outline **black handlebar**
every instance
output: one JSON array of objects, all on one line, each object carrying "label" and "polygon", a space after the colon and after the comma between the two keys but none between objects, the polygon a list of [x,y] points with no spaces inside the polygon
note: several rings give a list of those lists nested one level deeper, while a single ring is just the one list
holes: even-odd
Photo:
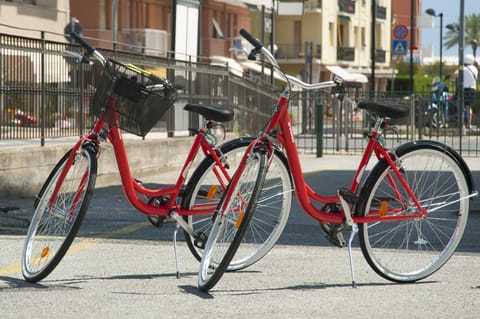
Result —
[{"label": "black handlebar", "polygon": [[242,28],[240,31],[240,34],[249,42],[254,46],[254,49],[249,53],[248,58],[250,60],[256,60],[256,54],[259,53],[264,45],[250,34],[249,32]]},{"label": "black handlebar", "polygon": [[71,37],[86,49],[88,54],[91,55],[96,49],[86,42],[81,36],[74,32],[73,31],[70,35]]},{"label": "black handlebar", "polygon": [[242,28],[240,31],[240,34],[248,41],[254,46],[256,51],[260,51],[263,46],[263,44],[252,36],[249,32]]}]

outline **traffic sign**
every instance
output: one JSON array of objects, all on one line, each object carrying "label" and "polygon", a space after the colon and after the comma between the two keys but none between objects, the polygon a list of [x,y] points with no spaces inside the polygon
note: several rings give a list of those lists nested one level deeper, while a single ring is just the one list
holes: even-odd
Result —
[{"label": "traffic sign", "polygon": [[397,55],[406,55],[407,53],[407,41],[405,40],[393,40],[392,43],[392,54]]},{"label": "traffic sign", "polygon": [[406,38],[408,34],[408,29],[405,25],[401,24],[397,25],[396,25],[393,30],[393,34],[396,39],[402,40]]}]

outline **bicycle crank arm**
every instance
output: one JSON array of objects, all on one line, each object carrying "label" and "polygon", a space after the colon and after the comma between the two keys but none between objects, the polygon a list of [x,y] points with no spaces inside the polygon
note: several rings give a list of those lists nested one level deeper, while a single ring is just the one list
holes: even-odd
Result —
[{"label": "bicycle crank arm", "polygon": [[340,203],[344,213],[345,217],[345,224],[349,226],[351,226],[354,224],[353,219],[351,214],[350,205],[353,205],[358,203],[358,199],[356,195],[352,193],[349,189],[345,188],[340,188],[337,193],[340,200]]},{"label": "bicycle crank arm", "polygon": [[194,245],[200,249],[204,249],[208,236],[205,233],[201,232],[196,233],[190,225],[177,213],[177,212],[173,211],[170,214],[170,216],[177,224],[178,225],[183,228],[185,232],[186,232],[195,239],[194,241]]}]

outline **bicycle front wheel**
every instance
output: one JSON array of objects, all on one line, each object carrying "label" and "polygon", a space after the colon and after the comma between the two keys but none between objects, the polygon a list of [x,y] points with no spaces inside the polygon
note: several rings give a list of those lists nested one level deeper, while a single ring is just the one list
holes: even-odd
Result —
[{"label": "bicycle front wheel", "polygon": [[[71,151],[62,158],[52,171],[34,203],[35,210],[27,234],[22,256],[22,272],[25,279],[30,282],[36,282],[44,278],[51,273],[63,257],[74,239],[82,222],[90,201],[96,179],[97,161],[94,153],[87,148],[80,148],[68,168]],[[62,179],[63,171],[67,171],[66,176]]]},{"label": "bicycle front wheel", "polygon": [[[428,277],[442,267],[454,253],[462,238],[469,214],[469,186],[464,169],[450,153],[432,145],[411,143],[409,146],[401,148],[395,153],[398,157],[397,163],[404,179],[411,189],[421,205],[428,213],[427,217],[421,218],[359,224],[359,233],[360,245],[364,256],[371,267],[382,277],[395,282],[413,282]],[[384,159],[375,166],[365,183],[360,195],[361,201],[358,211],[360,216],[368,216],[373,214],[406,215],[418,212],[418,210]]]},{"label": "bicycle front wheel", "polygon": [[199,288],[204,291],[208,291],[219,281],[235,254],[243,238],[253,213],[264,182],[266,170],[266,155],[262,152],[255,151],[250,154],[245,165],[240,167],[235,174],[241,174],[237,183],[230,183],[226,192],[222,198],[214,215],[212,228],[209,234],[204,253],[201,260],[198,281]]},{"label": "bicycle front wheel", "polygon": [[[253,264],[265,256],[273,247],[280,237],[286,225],[290,213],[293,190],[293,183],[291,179],[286,158],[281,152],[276,150],[273,154],[273,158],[266,176],[266,180],[258,201],[254,215],[247,229],[242,242],[242,249],[236,253],[234,258],[228,266],[227,271],[232,271],[242,269]],[[213,209],[217,207],[229,181],[212,157],[206,157],[195,171],[187,186],[182,207],[192,209],[209,206]],[[242,138],[227,142],[220,147],[220,152],[223,166],[231,178],[235,172],[252,138]],[[191,215],[186,218],[196,233],[200,232],[209,235],[213,221],[211,215]],[[186,242],[193,255],[200,261],[204,250],[195,245],[195,239],[185,231]]]}]

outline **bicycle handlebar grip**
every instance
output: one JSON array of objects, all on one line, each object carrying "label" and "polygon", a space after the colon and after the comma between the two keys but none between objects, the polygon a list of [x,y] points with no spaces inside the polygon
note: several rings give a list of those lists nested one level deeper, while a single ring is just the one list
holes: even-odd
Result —
[{"label": "bicycle handlebar grip", "polygon": [[249,32],[242,28],[240,31],[240,34],[255,47],[255,50],[258,51],[263,47],[263,44],[252,36]]},{"label": "bicycle handlebar grip", "polygon": [[78,34],[74,32],[73,31],[70,35],[71,37],[86,49],[89,55],[91,55],[96,49],[89,44]]}]

